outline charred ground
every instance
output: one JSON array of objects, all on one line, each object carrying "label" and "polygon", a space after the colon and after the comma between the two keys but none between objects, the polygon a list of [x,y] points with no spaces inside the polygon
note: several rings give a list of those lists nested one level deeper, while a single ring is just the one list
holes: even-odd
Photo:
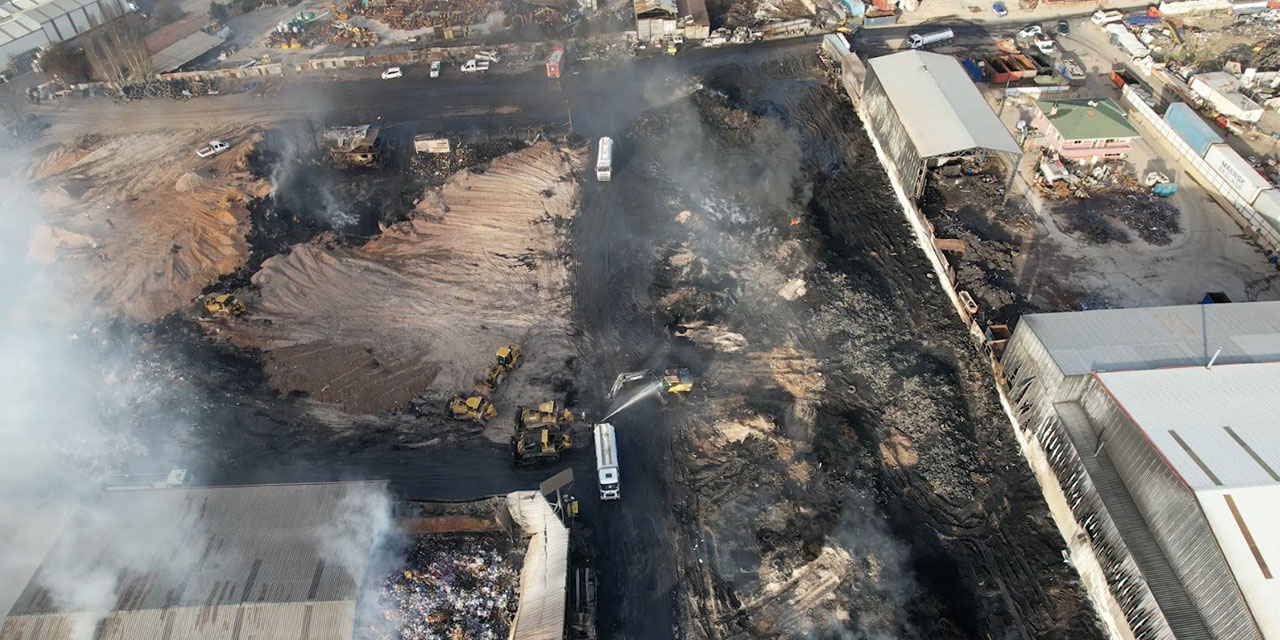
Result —
[{"label": "charred ground", "polygon": [[[563,253],[544,256],[569,269],[572,352],[555,357],[557,393],[600,416],[607,407],[601,396],[617,372],[680,365],[692,367],[701,384],[687,400],[662,407],[646,402],[618,417],[625,500],[608,506],[595,501],[590,446],[570,454],[584,508],[579,559],[602,570],[601,619],[606,638],[945,637],[1076,638],[1100,635],[1082,590],[1059,554],[1060,541],[993,394],[991,379],[937,285],[851,107],[820,81],[811,56],[758,65],[721,66],[708,73],[701,90],[604,133],[618,138],[614,181],[600,184],[577,172],[576,216],[554,226],[567,234]],[[465,498],[531,487],[551,472],[511,470],[505,451],[476,428],[447,420],[429,404],[363,416],[274,388],[260,353],[233,348],[186,316],[173,315],[153,325],[99,330],[84,349],[126,354],[110,379],[126,381],[138,402],[112,408],[118,421],[138,425],[126,457],[184,462],[214,484],[383,477],[403,496]],[[248,278],[266,262],[304,243],[328,243],[345,252],[413,216],[424,189],[442,184],[455,168],[476,170],[458,189],[477,183],[491,158],[525,145],[507,140],[434,172],[413,171],[407,155],[397,151],[383,168],[337,172],[292,160],[295,178],[277,179],[275,194],[250,202],[249,262],[219,284],[253,294]],[[283,145],[266,142],[254,162],[263,181],[282,163]],[[550,151],[571,163],[582,148],[568,141]],[[203,461],[181,459],[183,451],[202,451]],[[487,357],[490,344],[466,345]]]}]

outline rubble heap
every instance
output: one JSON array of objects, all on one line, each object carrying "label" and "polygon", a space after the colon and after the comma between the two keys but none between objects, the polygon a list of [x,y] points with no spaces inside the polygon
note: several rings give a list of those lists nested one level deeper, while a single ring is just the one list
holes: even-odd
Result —
[{"label": "rubble heap", "polygon": [[378,604],[384,619],[372,625],[366,637],[376,640],[425,640],[466,638],[470,640],[496,640],[506,637],[509,625],[518,605],[518,571],[500,547],[496,537],[477,535],[434,535],[419,537],[406,555],[403,567],[382,582]]}]

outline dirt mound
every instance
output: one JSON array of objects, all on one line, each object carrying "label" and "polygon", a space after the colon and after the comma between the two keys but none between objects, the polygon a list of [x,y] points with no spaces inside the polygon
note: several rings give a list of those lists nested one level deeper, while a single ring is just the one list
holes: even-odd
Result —
[{"label": "dirt mound", "polygon": [[469,388],[499,343],[516,342],[524,345],[528,360],[517,379],[530,379],[542,371],[560,369],[571,351],[567,337],[569,333],[567,271],[559,255],[564,238],[558,226],[574,214],[579,188],[570,175],[581,158],[544,143],[494,160],[482,173],[466,171],[453,175],[439,191],[428,192],[410,220],[394,225],[359,248],[329,246],[324,241],[298,246],[289,253],[268,259],[252,280],[261,292],[250,305],[249,320],[228,325],[226,330],[236,344],[263,349],[272,384],[282,391],[302,391],[319,400],[338,403],[351,412],[377,412],[400,408],[425,391],[444,394]]},{"label": "dirt mound", "polygon": [[[244,263],[248,253],[245,237],[249,224],[244,202],[267,187],[247,174],[244,157],[254,144],[254,138],[241,135],[232,149],[212,159],[198,159],[192,151],[208,134],[188,132],[110,137],[85,137],[73,145],[51,149],[28,170],[39,181],[47,214],[32,235],[29,254],[66,279],[71,299],[83,301],[99,314],[118,315],[134,323],[154,320],[189,302],[205,287]],[[209,179],[189,180],[201,170],[209,173]]]}]

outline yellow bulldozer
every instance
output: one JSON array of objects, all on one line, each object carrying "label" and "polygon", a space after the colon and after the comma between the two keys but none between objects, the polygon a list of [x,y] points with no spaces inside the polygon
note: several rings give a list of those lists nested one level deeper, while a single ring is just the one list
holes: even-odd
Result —
[{"label": "yellow bulldozer", "polygon": [[453,396],[448,403],[448,408],[452,418],[462,420],[470,419],[482,424],[498,414],[492,403],[481,395],[464,396],[459,394]]},{"label": "yellow bulldozer", "polygon": [[246,309],[243,303],[230,293],[222,293],[220,294],[206,296],[203,301],[203,307],[205,312],[210,316],[216,318],[225,318],[236,317],[242,315]]},{"label": "yellow bulldozer", "polygon": [[563,424],[567,425],[575,421],[576,415],[572,410],[560,406],[557,402],[548,400],[532,407],[518,406],[515,418],[517,430],[534,427],[546,424],[552,425]]},{"label": "yellow bulldozer", "polygon": [[570,433],[562,425],[546,424],[535,428],[519,429],[511,439],[512,456],[514,464],[522,466],[530,466],[558,461],[562,453],[572,448],[572,439]]},{"label": "yellow bulldozer", "polygon": [[505,378],[506,374],[519,367],[522,363],[522,350],[519,344],[512,343],[498,348],[495,354],[495,361],[489,365],[482,377],[478,378],[476,382],[478,388],[486,389],[491,393]]}]

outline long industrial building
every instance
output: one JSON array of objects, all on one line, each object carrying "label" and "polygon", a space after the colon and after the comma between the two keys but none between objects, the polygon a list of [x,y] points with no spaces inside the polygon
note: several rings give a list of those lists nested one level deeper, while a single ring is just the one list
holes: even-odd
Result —
[{"label": "long industrial building", "polygon": [[874,58],[868,62],[865,83],[860,100],[874,130],[906,193],[917,198],[924,186],[924,174],[930,166],[965,157],[1003,156],[1011,177],[1021,156],[1021,150],[998,117],[987,104],[959,62],[952,56],[912,50]]},{"label": "long industrial building", "polygon": [[390,502],[385,481],[241,486],[152,488],[147,484],[121,484],[131,490],[106,491],[82,507],[66,525],[0,625],[0,640],[179,640],[349,640],[360,635],[360,613],[378,605],[363,600],[385,566],[370,567],[371,560],[384,551],[378,539],[395,531],[406,536],[493,533],[527,540],[521,558],[518,604],[508,637],[514,640],[557,640],[565,635],[569,536],[557,513],[539,491],[521,491],[465,503]]},{"label": "long industrial building", "polygon": [[1111,592],[1136,638],[1201,639],[1280,639],[1280,436],[1280,301],[1028,315],[1022,318],[1000,359],[1007,393],[1018,421],[1038,439],[1078,522],[1101,562]]},{"label": "long industrial building", "polygon": [[118,15],[127,11],[127,5],[120,0],[10,0],[0,3],[0,67],[7,67],[11,60],[17,61],[20,67],[30,63],[37,49],[52,44],[70,40],[102,23],[104,15]]}]

